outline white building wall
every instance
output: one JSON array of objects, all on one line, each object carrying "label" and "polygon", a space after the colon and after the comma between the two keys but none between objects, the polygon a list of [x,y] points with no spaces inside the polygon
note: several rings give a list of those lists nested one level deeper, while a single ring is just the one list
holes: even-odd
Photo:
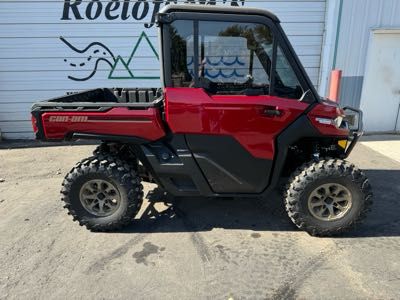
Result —
[{"label": "white building wall", "polygon": [[400,28],[400,0],[341,0],[342,4],[341,12],[339,15],[340,28],[335,58],[332,67],[343,70],[343,74],[340,99],[342,104],[356,107],[360,106],[361,95],[363,84],[370,34],[372,29],[381,28]]},{"label": "white building wall", "polygon": [[[153,12],[158,10],[155,1],[120,0],[113,3],[108,0],[83,0],[74,8],[64,11],[65,3],[76,4],[75,0],[68,1],[58,0],[2,0],[0,6],[0,127],[5,138],[33,138],[30,120],[30,106],[35,101],[62,95],[67,92],[99,87],[160,87],[159,74],[159,66],[156,53],[158,49],[157,30],[151,23]],[[318,85],[321,47],[324,28],[325,0],[249,1],[226,0],[218,1],[218,5],[235,5],[268,9],[277,14],[294,47],[314,84]],[[133,51],[141,36],[142,40],[137,49]],[[160,0],[160,8],[166,3]]]}]

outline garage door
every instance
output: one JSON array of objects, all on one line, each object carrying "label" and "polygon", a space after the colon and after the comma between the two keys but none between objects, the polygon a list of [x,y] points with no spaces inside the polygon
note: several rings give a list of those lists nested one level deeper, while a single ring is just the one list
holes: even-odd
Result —
[{"label": "garage door", "polygon": [[[155,13],[167,2],[162,1],[132,0],[1,0],[0,6],[0,128],[5,138],[32,138],[29,110],[32,102],[62,95],[68,92],[100,87],[160,87],[159,72],[157,30],[154,24]],[[324,25],[325,1],[304,1],[300,0],[282,1],[248,1],[227,0],[217,2],[218,5],[250,6],[268,9],[277,14],[281,20],[283,26],[315,85],[318,81],[320,55]],[[216,3],[212,1],[205,1],[209,4]]]},{"label": "garage door", "polygon": [[366,72],[363,87],[363,91],[361,99],[361,108],[364,112],[364,122],[366,131],[375,132],[394,132],[400,130],[400,30],[374,30],[371,36]]}]

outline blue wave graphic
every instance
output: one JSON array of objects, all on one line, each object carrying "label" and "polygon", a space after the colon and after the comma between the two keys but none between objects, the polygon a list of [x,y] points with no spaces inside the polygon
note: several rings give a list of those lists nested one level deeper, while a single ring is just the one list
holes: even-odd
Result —
[{"label": "blue wave graphic", "polygon": [[235,64],[238,64],[244,67],[245,63],[240,61],[237,55],[234,60],[231,62],[224,61],[224,57],[222,56],[221,56],[218,62],[211,62],[211,61],[207,56],[206,60],[206,63],[212,66],[219,66],[217,65],[222,64],[226,66],[231,66]]},{"label": "blue wave graphic", "polygon": [[[236,69],[232,69],[234,70],[229,74],[224,74],[221,69],[215,74],[211,74],[209,70],[205,70],[205,74],[204,72],[205,77],[208,77],[214,79],[220,76],[221,77],[228,79],[229,78],[236,77],[241,78],[245,77],[245,75],[239,74]],[[188,69],[188,73],[193,77],[194,77],[194,73],[193,69]]]},{"label": "blue wave graphic", "polygon": [[[226,66],[231,66],[235,64],[237,64],[241,66],[245,66],[245,62],[240,61],[238,56],[236,56],[234,60],[231,62],[229,62],[225,61],[224,57],[222,55],[219,60],[216,62],[212,62],[208,56],[206,59],[206,64],[213,66],[217,66],[221,64],[222,64]],[[194,61],[193,57],[190,57],[190,59],[187,63],[187,67],[188,66],[192,65]]]},{"label": "blue wave graphic", "polygon": [[187,66],[188,66],[192,65],[194,61],[193,57],[192,56],[190,62],[187,62]]}]

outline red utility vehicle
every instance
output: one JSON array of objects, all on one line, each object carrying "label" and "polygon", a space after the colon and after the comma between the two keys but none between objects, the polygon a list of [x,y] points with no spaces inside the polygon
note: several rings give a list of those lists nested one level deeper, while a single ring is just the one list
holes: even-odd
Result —
[{"label": "red utility vehicle", "polygon": [[65,206],[77,221],[89,229],[99,231],[113,230],[129,223],[139,211],[143,196],[141,180],[156,182],[161,187],[174,196],[241,197],[262,197],[276,187],[280,179],[286,179],[287,183],[284,199],[288,215],[298,227],[314,235],[328,235],[342,232],[361,220],[371,203],[371,187],[363,172],[344,160],[353,148],[362,131],[360,111],[350,108],[340,108],[338,104],[319,97],[281,27],[278,18],[270,12],[257,9],[188,5],[168,5],[157,16],[160,36],[163,88],[97,89],[74,94],[34,104],[32,108],[32,122],[38,140],[96,139],[103,141],[92,156],[81,161],[66,175],[61,192]]}]

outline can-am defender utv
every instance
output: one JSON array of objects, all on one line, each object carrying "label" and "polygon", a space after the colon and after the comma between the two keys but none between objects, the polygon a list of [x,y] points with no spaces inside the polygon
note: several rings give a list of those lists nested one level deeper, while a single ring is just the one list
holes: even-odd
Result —
[{"label": "can-am defender utv", "polygon": [[351,108],[340,108],[337,103],[321,99],[317,93],[274,14],[259,9],[189,5],[168,5],[156,16],[159,28],[163,88],[96,89],[36,103],[32,108],[32,120],[37,139],[47,140],[95,139],[103,141],[91,157],[82,160],[66,175],[61,192],[66,207],[76,221],[94,231],[114,230],[131,222],[140,209],[143,196],[141,180],[156,182],[163,189],[175,196],[237,197],[263,197],[276,187],[279,180],[289,176],[284,197],[286,209],[294,224],[313,235],[329,235],[342,232],[360,221],[371,204],[371,187],[364,173],[344,159],[348,156],[362,132],[361,111]]}]

